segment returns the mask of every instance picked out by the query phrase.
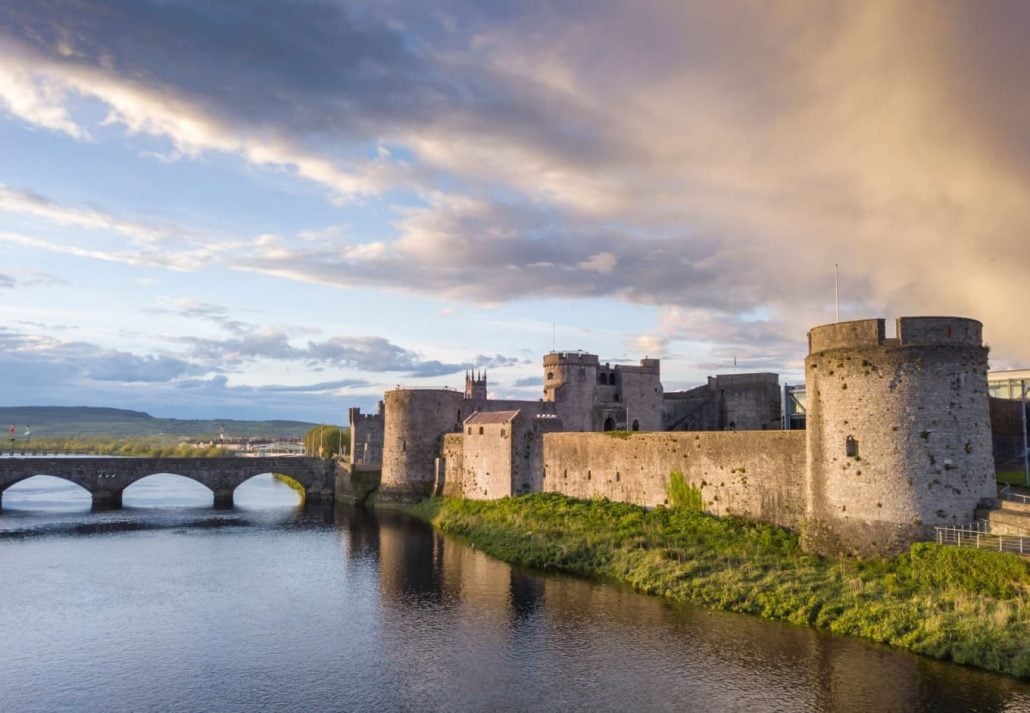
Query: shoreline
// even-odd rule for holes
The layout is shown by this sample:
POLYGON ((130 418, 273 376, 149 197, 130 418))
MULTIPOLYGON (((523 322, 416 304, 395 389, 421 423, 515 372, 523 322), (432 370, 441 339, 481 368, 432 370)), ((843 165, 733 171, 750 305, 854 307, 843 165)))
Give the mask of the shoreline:
POLYGON ((703 607, 749 614, 890 645, 933 658, 981 668, 1023 679, 1030 679, 1030 563, 1014 555, 921 543, 893 558, 827 558, 802 552, 797 532, 739 518, 719 518, 688 508, 662 508, 649 512, 638 506, 604 500, 578 500, 555 494, 537 494, 493 501, 433 498, 405 509, 446 533, 465 537, 486 553, 515 565, 620 582, 641 592, 703 607))

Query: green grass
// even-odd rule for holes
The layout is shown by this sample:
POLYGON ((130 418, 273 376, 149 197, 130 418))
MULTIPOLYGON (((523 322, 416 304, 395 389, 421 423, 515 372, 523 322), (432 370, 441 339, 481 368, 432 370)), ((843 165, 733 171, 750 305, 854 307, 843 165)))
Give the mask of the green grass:
POLYGON ((553 494, 536 494, 496 501, 477 501, 446 498, 426 501, 411 508, 415 514, 434 523, 444 532, 468 538, 484 551, 517 565, 619 581, 644 592, 706 607, 757 615, 902 647, 921 654, 1030 678, 1030 565, 1013 555, 919 544, 906 553, 891 559, 822 558, 802 551, 796 534, 776 527, 736 518, 717 518, 687 507, 647 511, 637 506, 600 499, 584 501, 553 494))
POLYGON ((998 471, 996 474, 996 478, 999 483, 1003 483, 1022 486, 1025 482, 1025 474, 1023 469, 1016 470, 998 471))

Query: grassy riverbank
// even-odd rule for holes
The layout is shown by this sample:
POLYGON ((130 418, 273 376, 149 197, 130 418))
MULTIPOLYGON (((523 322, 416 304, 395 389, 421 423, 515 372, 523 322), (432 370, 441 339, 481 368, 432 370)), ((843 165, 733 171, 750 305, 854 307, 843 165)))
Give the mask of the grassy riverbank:
POLYGON ((489 554, 518 565, 617 580, 640 591, 706 607, 753 614, 902 647, 926 655, 1030 679, 1030 567, 1027 562, 1009 554, 919 544, 903 555, 890 559, 823 558, 803 553, 795 534, 775 527, 734 518, 716 518, 688 508, 660 509, 649 513, 636 506, 602 500, 579 501, 550 493, 495 501, 432 499, 411 509, 446 532, 468 538, 489 554))

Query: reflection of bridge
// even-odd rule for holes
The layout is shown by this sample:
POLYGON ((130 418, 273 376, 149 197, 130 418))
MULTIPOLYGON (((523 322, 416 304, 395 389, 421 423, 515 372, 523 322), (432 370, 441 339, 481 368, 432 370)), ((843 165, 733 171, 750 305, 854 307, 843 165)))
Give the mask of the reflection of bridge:
POLYGON ((49 475, 76 483, 91 493, 95 508, 121 508, 123 490, 136 481, 153 474, 169 473, 187 477, 204 485, 213 491, 215 507, 232 507, 234 488, 255 475, 269 473, 286 475, 303 487, 307 500, 333 499, 335 463, 317 458, 301 457, 223 457, 215 458, 0 458, 0 505, 5 489, 34 475, 49 475))

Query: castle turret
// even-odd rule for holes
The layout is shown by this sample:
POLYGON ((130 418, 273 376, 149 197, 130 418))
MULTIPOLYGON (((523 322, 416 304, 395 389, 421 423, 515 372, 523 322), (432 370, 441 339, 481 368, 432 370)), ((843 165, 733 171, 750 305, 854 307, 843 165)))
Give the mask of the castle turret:
POLYGON ((385 407, 386 411, 381 483, 378 499, 382 502, 396 501, 405 502, 415 501, 431 495, 436 477, 436 459, 440 452, 444 433, 460 431, 462 420, 470 414, 462 413, 465 402, 463 392, 443 389, 396 389, 385 394, 385 407))
POLYGON ((977 505, 996 496, 986 376, 988 351, 982 344, 982 324, 974 320, 951 317, 906 317, 897 320, 897 338, 885 338, 884 319, 874 319, 825 325, 809 331, 809 354, 806 359, 807 425, 806 520, 803 537, 806 548, 821 552, 890 553, 925 535, 932 525, 960 525, 974 521, 977 505))
POLYGON ((543 362, 545 374, 544 391, 544 400, 555 402, 557 413, 567 431, 584 431, 601 430, 595 426, 594 408, 599 361, 596 355, 580 352, 553 352, 544 356, 543 362))

